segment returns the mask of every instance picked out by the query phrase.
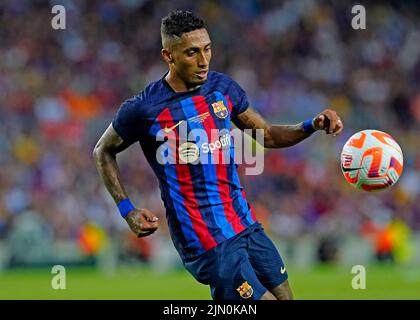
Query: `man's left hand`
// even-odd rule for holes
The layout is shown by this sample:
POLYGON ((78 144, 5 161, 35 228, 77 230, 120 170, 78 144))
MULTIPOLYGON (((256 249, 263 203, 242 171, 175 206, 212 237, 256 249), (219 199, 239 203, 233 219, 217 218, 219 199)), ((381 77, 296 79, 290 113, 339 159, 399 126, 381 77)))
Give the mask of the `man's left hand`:
POLYGON ((325 130, 327 134, 331 134, 335 136, 341 133, 344 127, 341 119, 334 110, 328 109, 326 109, 316 116, 313 121, 313 125, 314 129, 319 130, 325 130))

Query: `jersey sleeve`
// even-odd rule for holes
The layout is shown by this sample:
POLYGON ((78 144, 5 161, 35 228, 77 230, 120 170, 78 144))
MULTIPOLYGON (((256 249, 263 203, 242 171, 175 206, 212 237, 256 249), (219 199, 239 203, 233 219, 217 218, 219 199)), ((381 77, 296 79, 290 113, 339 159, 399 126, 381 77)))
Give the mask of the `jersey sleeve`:
POLYGON ((120 137, 126 142, 133 143, 139 140, 142 133, 142 122, 144 121, 142 113, 142 107, 140 99, 136 97, 128 99, 121 104, 116 114, 113 119, 112 124, 113 127, 120 137))
POLYGON ((231 118, 234 119, 240 114, 245 111, 246 111, 249 106, 249 103, 247 98, 246 93, 241 87, 239 84, 232 80, 231 85, 229 90, 229 94, 232 104, 232 114, 231 118))

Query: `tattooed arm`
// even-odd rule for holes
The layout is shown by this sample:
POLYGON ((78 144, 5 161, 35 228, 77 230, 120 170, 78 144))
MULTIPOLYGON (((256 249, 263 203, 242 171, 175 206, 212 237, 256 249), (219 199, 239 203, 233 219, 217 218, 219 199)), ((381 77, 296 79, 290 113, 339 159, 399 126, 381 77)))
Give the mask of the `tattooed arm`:
MULTIPOLYGON (((252 129, 252 135, 255 140, 257 129, 264 129, 264 147, 269 148, 280 148, 292 146, 296 144, 310 136, 310 134, 306 133, 303 128, 303 123, 300 123, 292 125, 269 125, 266 121, 260 114, 250 107, 245 112, 240 113, 234 121, 235 125, 242 130, 247 129, 252 129)), ((343 123, 334 110, 326 109, 315 117, 313 121, 313 126, 315 130, 325 130, 329 134, 338 135, 343 129, 343 123)))
MULTIPOLYGON (((106 188, 117 204, 128 197, 121 180, 120 174, 116 159, 116 155, 129 147, 129 143, 124 142, 122 138, 116 132, 112 125, 110 125, 99 140, 94 148, 93 155, 96 167, 104 183, 106 188)), ((125 218, 132 231, 139 237, 150 235, 157 230, 158 226, 157 218, 153 213, 146 209, 133 209, 125 218)))

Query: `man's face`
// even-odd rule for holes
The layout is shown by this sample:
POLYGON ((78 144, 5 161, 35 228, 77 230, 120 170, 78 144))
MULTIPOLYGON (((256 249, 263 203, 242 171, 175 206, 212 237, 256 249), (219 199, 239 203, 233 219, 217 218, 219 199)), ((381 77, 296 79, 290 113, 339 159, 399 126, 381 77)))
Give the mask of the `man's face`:
POLYGON ((187 85, 192 87, 203 84, 207 79, 211 57, 211 43, 209 35, 206 29, 198 29, 181 35, 180 40, 173 45, 170 51, 172 56, 171 71, 174 71, 187 85))

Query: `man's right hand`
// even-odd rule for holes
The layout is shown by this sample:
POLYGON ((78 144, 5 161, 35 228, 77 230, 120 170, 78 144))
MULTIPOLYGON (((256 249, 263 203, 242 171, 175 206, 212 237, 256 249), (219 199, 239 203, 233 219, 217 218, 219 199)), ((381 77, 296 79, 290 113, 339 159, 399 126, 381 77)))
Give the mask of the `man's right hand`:
POLYGON ((158 229, 159 225, 157 216, 150 211, 146 209, 136 209, 128 213, 128 214, 125 218, 131 230, 139 237, 144 237, 152 234, 158 229))

